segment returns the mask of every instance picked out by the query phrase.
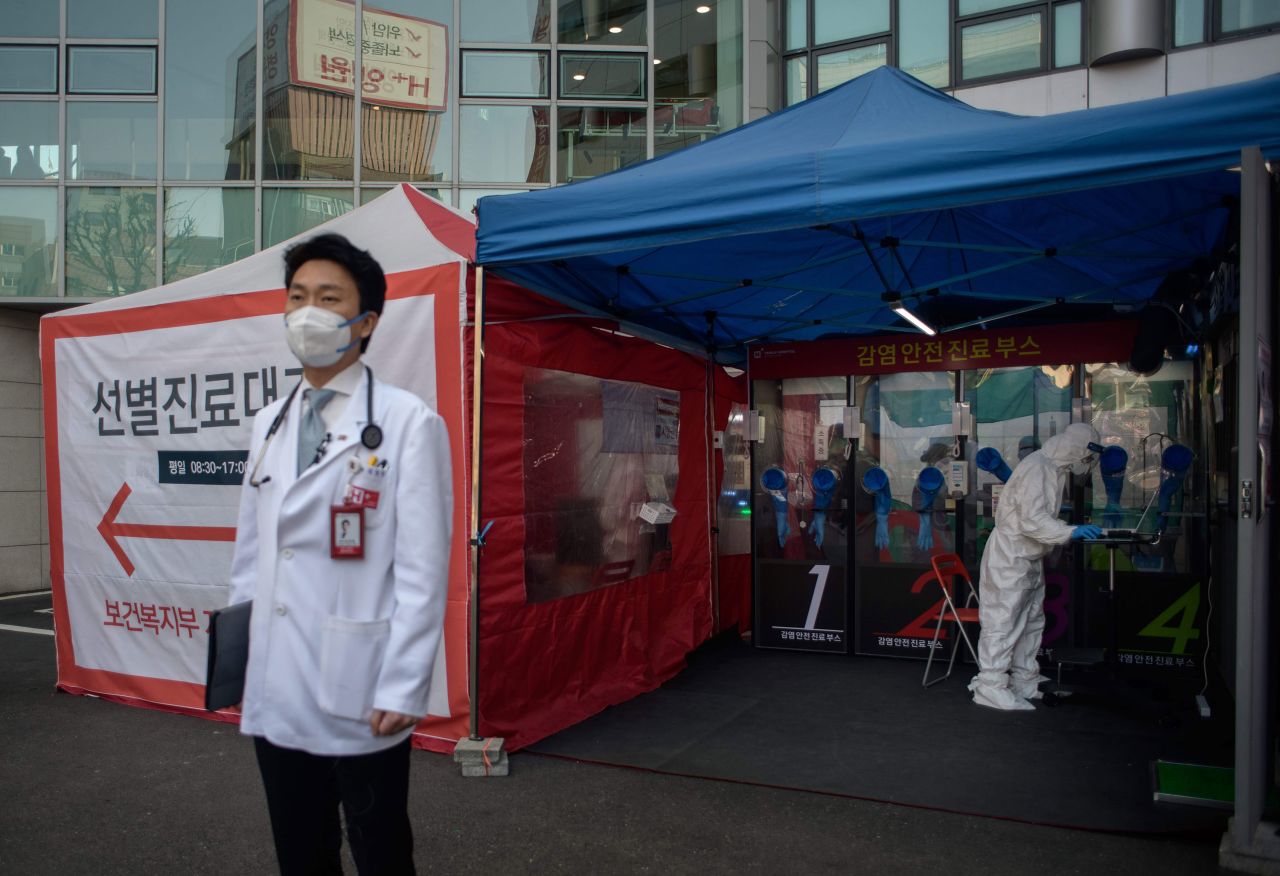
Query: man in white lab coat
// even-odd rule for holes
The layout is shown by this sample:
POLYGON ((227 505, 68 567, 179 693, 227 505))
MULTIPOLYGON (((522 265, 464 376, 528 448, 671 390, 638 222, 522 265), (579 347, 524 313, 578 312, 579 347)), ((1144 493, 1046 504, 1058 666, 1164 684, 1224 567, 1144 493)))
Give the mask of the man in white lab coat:
POLYGON ((413 873, 412 838, 407 812, 409 736, 425 712, 445 608, 452 506, 449 440, 443 420, 415 395, 376 380, 360 359, 381 314, 387 282, 376 260, 338 235, 321 235, 290 248, 286 254, 284 336, 303 366, 303 380, 290 397, 266 407, 255 418, 249 461, 252 470, 243 487, 232 572, 231 604, 253 600, 249 657, 242 708, 241 732, 254 738, 281 870, 284 874, 340 872, 339 804, 344 810, 352 853, 360 873, 413 873))

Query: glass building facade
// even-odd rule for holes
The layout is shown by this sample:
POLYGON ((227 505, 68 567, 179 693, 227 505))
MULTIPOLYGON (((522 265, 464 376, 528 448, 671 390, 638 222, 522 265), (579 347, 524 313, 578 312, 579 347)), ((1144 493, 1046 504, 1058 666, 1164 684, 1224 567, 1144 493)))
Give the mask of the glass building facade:
POLYGON ((743 122, 743 0, 379 0, 376 6, 344 0, 0 0, 0 301, 76 300, 131 293, 215 268, 292 237, 404 183, 468 211, 479 197, 575 182, 692 145, 743 122))
MULTIPOLYGON (((747 106, 755 113, 795 103, 884 64, 895 65, 937 88, 954 89, 1082 67, 1088 61, 1088 0, 378 0, 376 6, 344 0, 0 0, 0 301, 50 304, 135 292, 224 265, 314 227, 403 182, 467 211, 480 197, 572 183, 687 147, 744 123, 747 106)), ((1167 52, 1251 37, 1280 29, 1280 4, 1271 0, 1167 0, 1167 52)))

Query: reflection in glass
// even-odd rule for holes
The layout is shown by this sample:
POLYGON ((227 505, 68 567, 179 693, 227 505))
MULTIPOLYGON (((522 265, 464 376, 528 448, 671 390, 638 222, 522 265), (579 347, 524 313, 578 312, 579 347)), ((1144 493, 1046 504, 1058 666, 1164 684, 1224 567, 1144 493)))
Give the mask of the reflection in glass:
POLYGON ((1280 0, 1221 0, 1221 32, 1228 33, 1280 23, 1280 0))
POLYGON ((68 178, 87 180, 131 180, 156 178, 156 104, 140 102, 68 102, 66 112, 68 163, 68 178))
POLYGON ((155 285, 156 213, 155 188, 104 187, 77 187, 67 189, 65 246, 67 295, 72 296, 111 296, 144 290, 155 285))
POLYGON ((964 27, 961 33, 962 78, 968 80, 1041 68, 1042 21, 1040 13, 1035 13, 964 27))
POLYGON ((465 41, 484 42, 528 43, 549 42, 550 0, 467 0, 461 7, 461 39, 465 41))
POLYGON ((817 88, 819 93, 885 65, 887 61, 887 47, 884 42, 840 51, 827 53, 817 57, 817 88))
POLYGON ((654 67, 655 97, 654 129, 655 155, 661 155, 699 143, 718 133, 739 126, 742 120, 742 22, 740 1, 732 0, 704 4, 693 0, 657 0, 654 11, 656 32, 655 55, 663 63, 654 67), (709 11, 699 14, 700 7, 709 11))
POLYGON ((747 438, 746 427, 747 405, 734 402, 731 407, 723 441, 721 490, 718 502, 718 527, 717 549, 720 556, 749 554, 751 550, 751 481, 751 444, 747 438))
POLYGON ((899 0, 898 68, 934 87, 946 87, 950 81, 949 60, 950 47, 949 0, 899 0))
POLYGON ((808 78, 808 64, 806 55, 787 59, 785 91, 785 106, 791 106, 807 98, 808 78))
POLYGON ((57 93, 57 48, 50 46, 30 46, 10 45, 0 47, 0 93, 57 93))
POLYGON ((785 50, 803 49, 807 43, 807 14, 808 0, 785 0, 786 5, 785 20, 785 50))
MULTIPOLYGON (((380 188, 362 187, 360 195, 360 205, 367 204, 395 188, 380 188)), ((445 204, 450 203, 448 189, 415 187, 417 191, 445 204)))
POLYGON ((268 248, 305 232, 353 209, 353 192, 348 189, 308 188, 294 188, 282 189, 264 188, 262 196, 262 210, 263 248, 268 248))
POLYGON ((0 0, 0 20, 6 37, 47 37, 56 38, 59 34, 59 5, 55 2, 31 2, 31 0, 0 0))
POLYGON ((164 215, 164 283, 196 275, 251 255, 254 251, 253 190, 248 188, 206 187, 166 188, 164 215))
POLYGON ((0 199, 0 296, 55 296, 57 283, 55 264, 57 237, 57 191, 49 187, 13 187, 3 189, 0 199))
POLYGON ((327 7, 320 4, 295 5, 283 0, 267 0, 264 15, 264 111, 263 178, 269 180, 351 180, 354 174, 353 157, 354 100, 351 94, 351 62, 345 57, 326 58, 324 74, 332 84, 304 87, 290 83, 290 35, 292 31, 291 11, 322 13, 327 7))
POLYGON ((524 189, 470 189, 464 188, 459 190, 459 209, 468 214, 474 214, 477 201, 485 197, 518 194, 528 190, 524 189))
POLYGON ((254 0, 227 0, 214 4, 198 0, 168 0, 166 7, 165 98, 165 177, 180 180, 253 179, 255 100, 254 96, 256 8, 254 0))
POLYGON ((144 47, 70 46, 69 51, 68 91, 72 93, 95 94, 154 94, 156 90, 156 53, 154 48, 144 47))
POLYGON ((464 52, 462 58, 462 95, 468 97, 531 98, 549 98, 548 69, 547 53, 531 52, 482 51, 476 50, 464 52))
POLYGON ((468 182, 523 182, 542 183, 549 182, 548 135, 547 124, 549 110, 545 107, 493 106, 465 106, 460 108, 460 144, 459 171, 461 179, 468 182))
POLYGON ((888 0, 814 0, 814 44, 819 45, 888 31, 890 20, 888 0))
POLYGON ((611 108, 594 107, 590 108, 560 108, 558 115, 557 138, 557 166, 558 182, 565 183, 600 175, 644 160, 646 156, 646 111, 641 107, 625 107, 611 108))
POLYGON ((644 0, 559 0, 558 20, 559 42, 569 44, 584 43, 614 45, 642 45, 646 43, 645 21, 646 5, 644 0))
POLYGON ((1054 7, 1054 67, 1074 66, 1081 64, 1082 28, 1082 4, 1078 2, 1062 4, 1054 7))
POLYGON ((1017 5, 1026 2, 1026 0, 959 0, 958 9, 959 16, 966 16, 994 10, 1017 5))
POLYGON ((560 94, 562 98, 643 98, 645 94, 645 58, 640 55, 618 54, 578 54, 562 53, 560 57, 560 94))
POLYGON ((1205 6, 1206 0, 1175 0, 1174 7, 1174 15, 1173 42, 1175 46, 1184 46, 1202 43, 1205 38, 1205 6))
POLYGON ((101 0, 67 0, 67 29, 69 37, 149 39, 158 37, 158 0, 112 0, 108 3, 101 0))
POLYGON ((0 130, 0 179, 22 179, 26 180, 57 179, 59 172, 58 123, 58 105, 53 102, 21 101, 0 101, 0 118, 5 121, 0 130))

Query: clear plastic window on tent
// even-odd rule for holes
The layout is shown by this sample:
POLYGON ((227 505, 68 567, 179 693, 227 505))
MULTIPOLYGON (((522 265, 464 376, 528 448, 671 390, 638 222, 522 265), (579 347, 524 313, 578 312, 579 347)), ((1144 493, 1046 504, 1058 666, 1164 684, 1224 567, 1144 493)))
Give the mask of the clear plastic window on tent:
MULTIPOLYGON (((1100 462, 1092 472, 1091 522, 1110 528, 1135 528, 1146 534, 1162 533, 1158 544, 1138 547, 1124 557, 1117 556, 1117 571, 1160 572, 1189 572, 1187 529, 1197 517, 1197 471, 1201 470, 1194 432, 1194 370, 1190 361, 1166 361, 1156 374, 1141 376, 1118 364, 1087 365, 1092 406, 1092 423, 1105 447, 1123 450, 1100 462)), ((1090 561, 1093 568, 1105 568, 1105 551, 1096 547, 1090 561)))
POLYGON ((854 468, 859 487, 854 499, 858 556, 876 559, 867 563, 926 564, 932 554, 954 552, 954 513, 945 510, 945 490, 938 490, 927 503, 920 486, 922 472, 931 466, 945 475, 956 442, 952 429, 952 408, 955 396, 954 372, 918 372, 855 377, 855 396, 863 419, 854 468), (875 484, 866 473, 877 466, 887 477, 885 483, 875 484), (887 492, 887 508, 877 502, 877 495, 887 492), (879 486, 878 494, 868 492, 871 486, 879 486), (920 532, 927 525, 929 533, 920 532))
POLYGON ((524 490, 526 514, 525 569, 527 602, 536 603, 587 592, 669 568, 671 559, 670 529, 678 471, 680 393, 639 383, 610 380, 550 369, 524 369, 524 490))

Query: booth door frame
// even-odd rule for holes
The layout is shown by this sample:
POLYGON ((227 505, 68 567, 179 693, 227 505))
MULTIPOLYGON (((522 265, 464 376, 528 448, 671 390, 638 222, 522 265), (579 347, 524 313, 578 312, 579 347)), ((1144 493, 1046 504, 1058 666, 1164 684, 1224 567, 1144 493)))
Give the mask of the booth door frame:
POLYGON ((1268 386, 1274 372, 1270 295, 1272 287, 1273 219, 1272 179, 1258 147, 1248 147, 1241 154, 1239 374, 1236 405, 1238 442, 1235 528, 1237 609, 1235 766, 1235 812, 1220 850, 1220 863, 1229 866, 1264 858, 1268 865, 1279 861, 1271 832, 1261 821, 1269 782, 1270 681, 1268 677, 1270 618, 1270 542, 1267 531, 1272 524, 1266 487, 1274 464, 1270 457, 1272 447, 1261 447, 1259 432, 1260 402, 1274 409, 1274 399, 1260 397, 1260 377, 1268 386))

